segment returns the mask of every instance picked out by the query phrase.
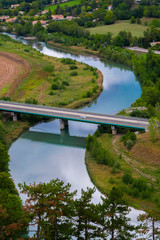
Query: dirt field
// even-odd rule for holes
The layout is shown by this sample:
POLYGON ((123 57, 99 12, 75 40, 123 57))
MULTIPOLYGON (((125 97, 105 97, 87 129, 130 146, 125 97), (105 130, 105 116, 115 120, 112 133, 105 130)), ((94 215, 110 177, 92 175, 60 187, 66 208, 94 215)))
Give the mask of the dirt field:
MULTIPOLYGON (((0 52, 0 90, 7 86, 9 90, 8 92, 7 90, 7 96, 11 96, 14 92, 17 87, 23 78, 27 77, 31 70, 31 68, 28 62, 23 59, 19 56, 13 53, 4 52, 0 52)), ((4 90, 4 94, 5 96, 5 92, 4 90)))

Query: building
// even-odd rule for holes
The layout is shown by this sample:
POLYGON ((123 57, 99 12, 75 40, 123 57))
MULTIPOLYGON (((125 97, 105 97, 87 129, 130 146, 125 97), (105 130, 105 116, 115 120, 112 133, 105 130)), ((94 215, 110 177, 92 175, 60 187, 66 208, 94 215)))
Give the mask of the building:
POLYGON ((13 4, 12 6, 11 4, 11 9, 14 9, 18 7, 20 5, 18 4, 13 4))
POLYGON ((109 5, 108 8, 109 11, 112 10, 112 5, 109 5))
POLYGON ((40 13, 42 14, 46 14, 50 12, 48 10, 44 10, 40 13))

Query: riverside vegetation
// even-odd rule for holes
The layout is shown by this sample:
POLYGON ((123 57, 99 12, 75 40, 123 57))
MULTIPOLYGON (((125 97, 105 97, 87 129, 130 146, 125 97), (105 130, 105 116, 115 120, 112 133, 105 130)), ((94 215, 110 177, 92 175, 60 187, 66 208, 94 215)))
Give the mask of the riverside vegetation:
POLYGON ((0 123, 0 177, 0 238, 5 240, 10 239, 34 239, 38 240, 43 239, 59 239, 70 240, 74 235, 78 240, 83 239, 87 240, 96 238, 101 239, 106 239, 110 236, 111 240, 118 239, 131 240, 142 233, 142 240, 144 235, 148 230, 150 226, 146 226, 146 221, 150 220, 153 225, 158 224, 148 233, 155 237, 159 237, 159 220, 159 211, 150 211, 149 213, 140 215, 139 219, 143 224, 136 227, 130 224, 127 215, 129 212, 129 206, 124 198, 121 190, 115 187, 110 192, 107 198, 102 197, 102 202, 96 205, 92 201, 92 197, 95 190, 88 187, 86 191, 82 190, 80 198, 75 198, 76 194, 76 191, 72 192, 70 184, 64 184, 64 182, 58 179, 54 179, 47 183, 32 184, 28 185, 24 184, 19 184, 22 193, 26 194, 27 198, 23 207, 23 209, 21 200, 12 180, 10 175, 8 166, 9 160, 8 152, 5 138, 6 134, 6 130, 1 122, 0 123), (30 238, 28 235, 28 226, 30 222, 36 225, 37 230, 34 237, 30 238))

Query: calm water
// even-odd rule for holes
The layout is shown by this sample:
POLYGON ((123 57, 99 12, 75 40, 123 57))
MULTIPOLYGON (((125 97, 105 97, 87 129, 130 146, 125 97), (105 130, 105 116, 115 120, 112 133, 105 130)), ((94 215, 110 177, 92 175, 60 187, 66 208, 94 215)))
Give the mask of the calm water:
MULTIPOLYGON (((25 181, 26 183, 37 182, 47 182, 54 178, 61 178, 65 183, 69 182, 72 186, 72 190, 78 189, 78 197, 82 188, 86 190, 87 186, 91 187, 95 187, 94 186, 90 179, 86 168, 84 159, 85 155, 84 141, 86 136, 94 133, 97 127, 96 125, 92 124, 69 121, 69 131, 64 133, 59 131, 59 121, 56 120, 45 123, 40 123, 33 127, 21 137, 13 143, 9 151, 11 160, 10 165, 11 173, 16 185, 20 182, 22 183, 25 181)), ((86 63, 99 69, 103 74, 104 79, 103 84, 103 91, 96 101, 83 109, 83 110, 93 112, 110 114, 114 114, 121 110, 130 106, 141 94, 141 89, 133 72, 123 66, 103 61, 97 58, 72 54, 48 47, 43 43, 33 43, 32 46, 47 55, 59 58, 65 57, 66 58, 71 58, 86 63)), ((130 214, 132 218, 132 222, 136 222, 136 218, 138 211, 132 210, 130 214)), ((94 202, 100 202, 100 193, 97 189, 94 198, 94 202)), ((22 41, 27 45, 27 41, 22 41)))

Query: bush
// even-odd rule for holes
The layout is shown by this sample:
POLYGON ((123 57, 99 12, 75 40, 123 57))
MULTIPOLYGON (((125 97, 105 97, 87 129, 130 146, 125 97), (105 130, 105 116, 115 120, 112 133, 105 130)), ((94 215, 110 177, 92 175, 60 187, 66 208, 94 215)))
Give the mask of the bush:
POLYGON ((62 84, 66 86, 69 86, 69 82, 65 81, 63 81, 62 84))
POLYGON ((29 49, 24 49, 25 52, 29 52, 29 49))
POLYGON ((61 62, 64 64, 75 64, 76 62, 76 61, 69 58, 62 58, 61 62))
POLYGON ((109 166, 113 166, 114 164, 114 160, 110 154, 102 148, 101 144, 98 142, 97 138, 93 135, 94 136, 89 135, 86 140, 86 149, 90 151, 91 156, 95 159, 96 163, 101 164, 107 165, 109 166))
POLYGON ((35 98, 31 99, 27 99, 26 98, 25 103, 32 104, 36 104, 37 106, 38 102, 35 98))
POLYGON ((136 134, 133 132, 130 133, 130 138, 131 140, 136 142, 137 138, 136 134))
POLYGON ((45 66, 44 65, 43 70, 50 73, 54 71, 54 66, 53 65, 49 65, 49 64, 45 66))
POLYGON ((49 95, 54 95, 53 91, 51 91, 50 90, 49 95))
POLYGON ((75 71, 74 71, 70 73, 70 76, 77 76, 79 74, 75 71))
POLYGON ((132 183, 133 182, 133 178, 131 173, 127 172, 125 173, 124 174, 122 178, 122 180, 126 185, 127 183, 127 185, 132 183))
POLYGON ((134 145, 135 144, 134 141, 133 142, 130 138, 127 142, 127 146, 126 144, 128 150, 130 150, 134 145))
POLYGON ((109 180, 109 183, 114 184, 117 182, 111 177, 109 180))
POLYGON ((70 70, 78 69, 77 68, 77 66, 76 65, 72 65, 71 67, 70 65, 70 70))
POLYGON ((124 146, 127 146, 128 151, 129 150, 133 147, 137 140, 136 134, 133 132, 129 132, 129 130, 127 134, 122 136, 121 139, 122 143, 123 141, 124 146))
POLYGON ((59 88, 59 84, 58 83, 54 83, 51 85, 51 89, 54 90, 58 90, 59 88))
POLYGON ((130 20, 131 25, 132 24, 136 22, 135 18, 134 17, 133 15, 130 20))

